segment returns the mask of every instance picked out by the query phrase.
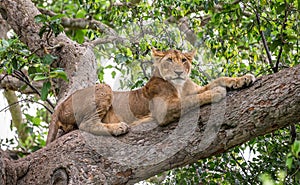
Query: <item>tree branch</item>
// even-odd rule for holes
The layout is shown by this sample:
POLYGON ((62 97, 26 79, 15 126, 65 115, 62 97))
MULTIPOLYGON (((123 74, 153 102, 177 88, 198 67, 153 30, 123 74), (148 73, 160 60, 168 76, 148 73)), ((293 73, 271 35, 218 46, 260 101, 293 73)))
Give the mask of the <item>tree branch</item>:
MULTIPOLYGON (((116 36, 117 34, 113 29, 99 21, 87 19, 79 18, 70 18, 64 17, 60 20, 62 21, 61 23, 64 27, 72 29, 89 29, 96 30, 103 33, 108 34, 106 35, 116 36)), ((41 9, 39 9, 40 12, 46 15, 53 16, 57 15, 57 14, 49 10, 41 9)))
MULTIPOLYGON (((18 91, 24 94, 34 94, 37 92, 28 86, 26 86, 26 83, 22 81, 17 78, 10 75, 2 74, 0 74, 0 89, 5 89, 9 90, 18 91)), ((42 90, 41 89, 43 85, 43 81, 33 81, 32 84, 33 87, 38 90, 42 90)))
POLYGON ((259 10, 254 10, 255 12, 257 23, 260 35, 261 35, 263 44, 266 52, 269 64, 274 73, 276 73, 277 72, 274 67, 272 60, 271 54, 266 40, 264 33, 261 29, 260 15, 258 11, 259 10))
POLYGON ((115 43, 121 44, 127 41, 129 42, 129 40, 128 39, 117 36, 107 36, 103 38, 98 38, 92 41, 88 42, 87 43, 93 46, 100 45, 100 44, 115 43))
MULTIPOLYGON (((25 75, 23 71, 18 71, 16 69, 12 75, 14 77, 20 80, 21 81, 22 81, 28 86, 37 94, 41 97, 41 95, 40 91, 33 86, 30 82, 30 81, 26 75, 25 75)), ((44 100, 52 107, 53 110, 55 106, 52 103, 49 99, 44 100)))
POLYGON ((180 118, 179 122, 163 127, 159 127, 152 122, 131 128, 129 133, 120 137, 96 136, 77 130, 63 136, 48 146, 16 162, 21 163, 30 161, 30 166, 26 174, 16 182, 20 185, 36 182, 43 184, 50 184, 54 177, 64 177, 66 183, 73 184, 83 183, 88 184, 131 184, 147 178, 166 170, 192 163, 198 160, 221 153, 235 146, 239 145, 256 137, 300 121, 300 65, 293 68, 283 70, 275 74, 259 78, 254 85, 246 89, 229 93, 226 99, 218 103, 194 109, 180 118), (61 169, 61 173, 57 174, 61 169))
POLYGON ((275 71, 278 72, 279 66, 280 61, 283 49, 284 43, 285 45, 284 36, 283 38, 284 34, 285 33, 283 33, 286 28, 286 24, 288 16, 288 13, 289 5, 285 0, 285 7, 286 5, 284 13, 285 18, 284 16, 284 21, 282 25, 280 37, 282 43, 281 43, 279 51, 277 58, 277 60, 275 66, 275 71))
POLYGON ((9 108, 18 104, 21 102, 30 102, 38 104, 44 107, 49 113, 53 113, 53 111, 45 105, 44 104, 37 101, 34 101, 30 99, 21 99, 23 100, 16 101, 9 103, 9 104, 8 106, 3 108, 4 109, 0 109, 0 112, 4 111, 9 108))

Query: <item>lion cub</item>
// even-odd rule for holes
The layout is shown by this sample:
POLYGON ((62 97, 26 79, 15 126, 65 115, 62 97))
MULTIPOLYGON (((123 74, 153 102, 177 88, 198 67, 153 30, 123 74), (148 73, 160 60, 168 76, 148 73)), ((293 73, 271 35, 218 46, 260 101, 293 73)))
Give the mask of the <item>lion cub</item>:
POLYGON ((109 86, 104 84, 99 84, 77 91, 71 95, 63 102, 57 106, 53 115, 50 125, 47 140, 47 145, 56 138, 58 128, 61 128, 64 132, 68 132, 76 128, 97 135, 111 134, 115 136, 127 133, 129 129, 129 125, 135 125, 141 123, 146 117, 154 120, 161 126, 177 120, 181 114, 181 110, 203 105, 219 101, 226 96, 226 88, 236 89, 248 86, 255 81, 254 75, 246 75, 237 78, 223 77, 217 79, 205 86, 200 86, 194 83, 189 77, 191 70, 192 62, 195 52, 190 52, 184 53, 177 50, 159 51, 152 48, 152 55, 154 59, 154 70, 153 75, 144 87, 136 90, 123 92, 113 92, 109 86))

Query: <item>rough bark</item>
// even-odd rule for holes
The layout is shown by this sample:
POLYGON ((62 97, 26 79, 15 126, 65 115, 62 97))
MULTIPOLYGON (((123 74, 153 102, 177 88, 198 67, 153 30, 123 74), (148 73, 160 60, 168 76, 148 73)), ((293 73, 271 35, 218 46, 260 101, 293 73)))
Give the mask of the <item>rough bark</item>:
POLYGON ((28 184, 132 184, 166 170, 191 163, 203 158, 218 154, 258 136, 300 121, 300 65, 293 68, 284 70, 278 73, 260 78, 252 87, 238 91, 230 92, 224 101, 192 110, 177 122, 164 127, 159 127, 154 123, 147 123, 141 126, 131 128, 130 134, 120 137, 96 136, 76 130, 60 138, 46 147, 26 157, 15 162, 11 161, 10 166, 30 162, 29 168, 24 169, 19 166, 19 171, 26 172, 24 176, 18 176, 17 185, 28 184))
MULTIPOLYGON (((0 12, 0 38, 5 38, 6 40, 7 36, 7 33, 10 29, 10 27, 8 23, 4 20, 0 12)), ((0 11, 1 13, 1 8, 0 11)))

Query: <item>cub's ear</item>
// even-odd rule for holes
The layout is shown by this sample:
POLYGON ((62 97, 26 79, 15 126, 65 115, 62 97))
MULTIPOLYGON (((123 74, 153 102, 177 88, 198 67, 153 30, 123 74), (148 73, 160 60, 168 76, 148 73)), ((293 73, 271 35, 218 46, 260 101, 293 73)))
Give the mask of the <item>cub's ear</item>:
POLYGON ((158 60, 165 56, 165 52, 157 50, 157 49, 153 47, 152 50, 152 57, 156 60, 158 60))
POLYGON ((196 50, 191 51, 186 53, 183 53, 187 59, 188 59, 191 63, 196 53, 196 50))

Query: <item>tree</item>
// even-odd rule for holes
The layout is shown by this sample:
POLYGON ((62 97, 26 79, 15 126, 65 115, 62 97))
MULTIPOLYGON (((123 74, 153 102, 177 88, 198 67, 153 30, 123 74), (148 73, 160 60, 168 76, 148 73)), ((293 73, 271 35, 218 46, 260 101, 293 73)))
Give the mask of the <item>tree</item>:
POLYGON ((120 138, 104 137, 97 137, 78 131, 71 132, 50 145, 16 161, 9 160, 1 150, 1 184, 25 184, 34 182, 40 184, 72 183, 119 184, 132 183, 152 176, 163 171, 195 162, 200 159, 215 155, 254 138, 291 124, 299 122, 299 66, 279 71, 286 66, 294 66, 299 63, 298 43, 299 23, 294 24, 299 17, 299 5, 294 2, 263 2, 259 5, 252 1, 246 2, 237 1, 229 2, 156 2, 150 6, 147 2, 135 1, 130 2, 74 1, 63 2, 33 1, 6 0, 0 1, 1 15, 19 37, 22 43, 16 38, 7 41, 2 39, 1 87, 38 94, 42 100, 47 100, 50 112, 52 103, 46 98, 51 94, 56 95, 59 101, 76 90, 92 85, 98 80, 103 81, 102 67, 98 68, 96 54, 103 56, 114 57, 118 69, 127 77, 122 86, 138 87, 147 79, 147 70, 143 65, 149 63, 147 56, 151 45, 161 49, 172 47, 183 49, 205 45, 204 51, 211 50, 213 55, 204 52, 204 59, 214 58, 218 62, 214 68, 205 70, 198 68, 192 72, 193 77, 200 76, 196 81, 205 83, 206 80, 224 73, 231 76, 252 71, 257 75, 275 72, 277 74, 261 77, 252 88, 230 94, 227 99, 217 104, 193 110, 177 122, 164 128, 156 128, 146 133, 141 127, 120 138), (49 164, 45 170, 39 165, 49 164), (140 69, 132 68, 139 63, 140 69), (215 70, 219 67, 223 67, 224 71, 215 70), (14 54, 9 53, 11 47, 14 54), (94 48, 100 51, 94 53, 94 48), (36 7, 42 7, 39 11, 36 7), (8 82, 14 83, 8 86, 8 82), (132 69, 130 74, 128 68, 132 69))

